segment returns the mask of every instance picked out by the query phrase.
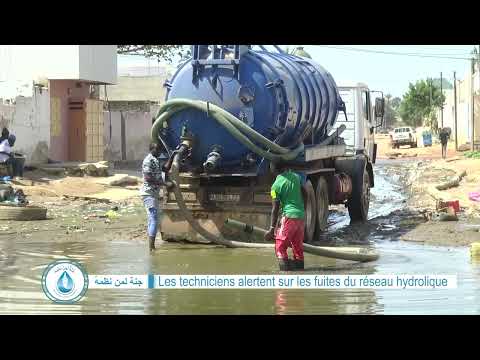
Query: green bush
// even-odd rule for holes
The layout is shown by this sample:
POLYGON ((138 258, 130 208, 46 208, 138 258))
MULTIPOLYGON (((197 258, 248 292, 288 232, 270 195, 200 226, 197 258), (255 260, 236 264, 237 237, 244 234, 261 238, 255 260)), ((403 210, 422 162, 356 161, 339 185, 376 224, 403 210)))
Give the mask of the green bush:
POLYGON ((480 159, 480 151, 468 151, 464 153, 464 156, 467 158, 480 159))

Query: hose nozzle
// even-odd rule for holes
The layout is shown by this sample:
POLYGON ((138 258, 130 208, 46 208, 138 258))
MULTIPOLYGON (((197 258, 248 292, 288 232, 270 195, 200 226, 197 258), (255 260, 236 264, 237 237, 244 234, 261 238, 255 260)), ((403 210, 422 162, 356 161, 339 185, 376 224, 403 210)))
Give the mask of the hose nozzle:
POLYGON ((203 166, 206 172, 211 172, 216 169, 219 165, 222 159, 221 153, 222 151, 222 147, 218 145, 214 145, 211 151, 207 157, 207 159, 204 163, 203 166))

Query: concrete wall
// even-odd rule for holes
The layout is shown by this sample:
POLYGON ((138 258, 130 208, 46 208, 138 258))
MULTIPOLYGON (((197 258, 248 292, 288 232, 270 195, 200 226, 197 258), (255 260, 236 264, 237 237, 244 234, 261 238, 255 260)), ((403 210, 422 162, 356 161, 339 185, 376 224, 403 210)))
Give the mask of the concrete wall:
MULTIPOLYGON (((471 134, 471 92, 470 88, 472 84, 470 74, 467 73, 464 80, 457 80, 457 136, 459 145, 465 144, 470 142, 471 134)), ((474 129, 475 142, 480 141, 480 84, 478 83, 480 80, 480 75, 477 71, 474 75, 473 79, 474 91, 477 95, 474 96, 475 108, 474 112, 475 116, 475 131, 474 129)), ((443 118, 444 120, 444 127, 450 127, 453 132, 455 128, 454 121, 454 97, 453 90, 446 90, 444 92, 446 99, 444 106, 443 118)), ((440 110, 437 115, 439 125, 440 127, 440 110)), ((452 139, 454 139, 454 135, 452 135, 452 139)))
POLYGON ((104 143, 105 147, 104 154, 104 160, 114 161, 115 160, 122 160, 122 149, 121 126, 121 112, 117 111, 113 111, 109 112, 104 112, 104 143), (111 138, 110 135, 110 124, 111 126, 111 138))
POLYGON ((105 160, 115 161, 116 160, 125 160, 129 161, 142 160, 147 154, 150 141, 150 134, 152 123, 153 109, 149 112, 129 111, 111 111, 112 137, 110 140, 110 120, 109 113, 105 111, 104 120, 104 142, 106 146, 104 154, 105 160), (125 136, 125 148, 124 152, 125 158, 122 158, 122 116, 123 116, 125 136))
POLYGON ((41 89, 35 88, 32 97, 17 97, 14 104, 5 104, 3 100, 0 103, 0 127, 7 127, 11 133, 15 134, 17 139, 14 150, 27 156, 26 164, 35 164, 47 162, 50 144, 50 97, 48 89, 41 89))

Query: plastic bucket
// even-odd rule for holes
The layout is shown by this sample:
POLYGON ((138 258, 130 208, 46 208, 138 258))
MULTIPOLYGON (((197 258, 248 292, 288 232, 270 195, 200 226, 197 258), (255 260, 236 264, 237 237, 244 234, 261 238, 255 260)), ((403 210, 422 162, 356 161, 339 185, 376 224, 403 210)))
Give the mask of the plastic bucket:
POLYGON ((15 160, 18 164, 19 169, 21 169, 21 173, 23 176, 23 171, 26 159, 26 156, 19 154, 15 154, 15 160))
POLYGON ((425 146, 431 146, 432 144, 432 138, 431 134, 427 134, 422 136, 423 140, 424 147, 425 146))
POLYGON ((459 200, 454 200, 456 201, 447 201, 446 204, 448 207, 452 207, 455 211, 455 213, 461 212, 460 211, 460 209, 459 200))

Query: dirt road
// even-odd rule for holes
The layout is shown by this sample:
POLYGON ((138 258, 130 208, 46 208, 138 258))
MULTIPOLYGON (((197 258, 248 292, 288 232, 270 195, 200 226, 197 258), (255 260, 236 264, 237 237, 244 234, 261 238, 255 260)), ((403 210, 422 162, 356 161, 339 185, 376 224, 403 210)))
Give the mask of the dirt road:
MULTIPOLYGON (((390 142, 390 136, 386 134, 376 134, 375 138, 378 148, 377 158, 382 159, 412 158, 416 158, 422 160, 428 160, 441 159, 441 145, 438 143, 434 143, 430 147, 423 147, 420 142, 418 148, 412 148, 408 145, 402 146, 398 149, 393 149, 390 142), (400 155, 391 156, 398 153, 400 155)), ((447 149, 447 158, 451 158, 462 154, 463 153, 455 151, 454 142, 449 142, 447 149)))

